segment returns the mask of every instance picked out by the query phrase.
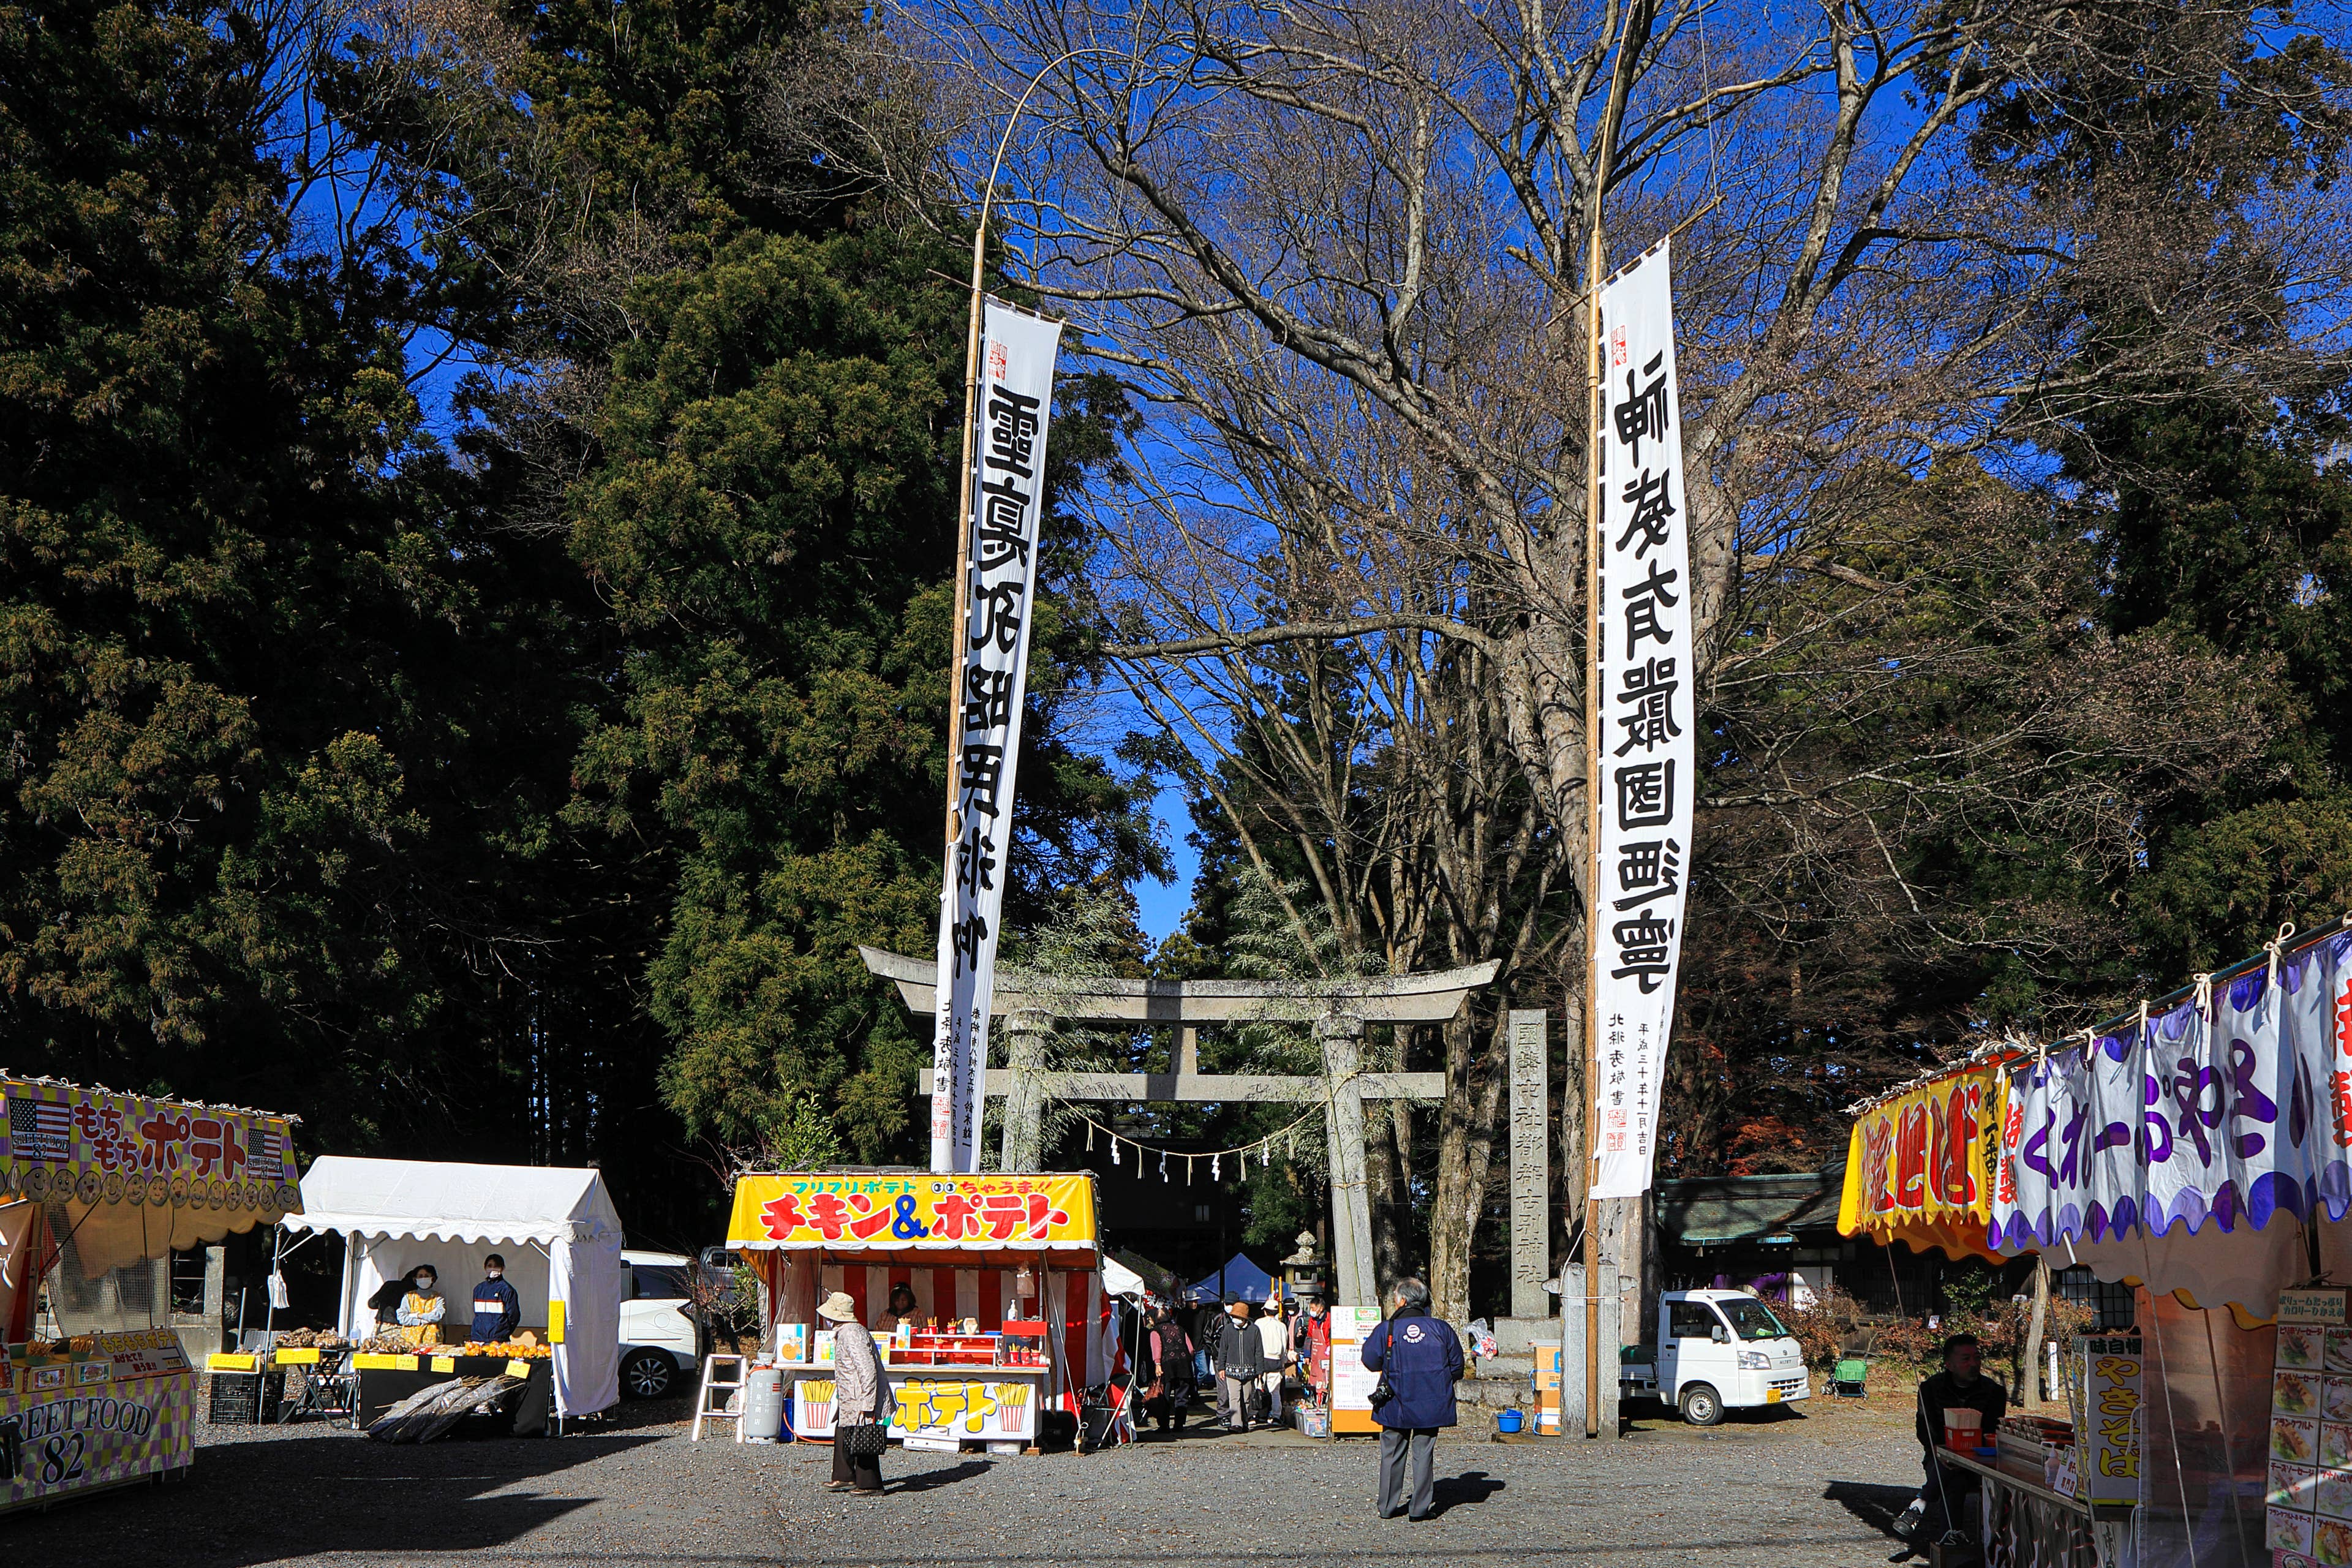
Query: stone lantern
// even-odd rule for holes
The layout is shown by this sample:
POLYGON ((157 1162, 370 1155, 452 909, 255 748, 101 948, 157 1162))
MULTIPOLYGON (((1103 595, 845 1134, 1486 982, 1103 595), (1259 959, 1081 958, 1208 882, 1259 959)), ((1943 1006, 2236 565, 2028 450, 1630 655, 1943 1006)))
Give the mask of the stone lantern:
POLYGON ((1324 1279, 1323 1261, 1317 1248, 1315 1237, 1311 1231, 1302 1231, 1296 1237, 1297 1251, 1279 1261, 1285 1293, 1296 1300, 1304 1290, 1328 1296, 1324 1279))

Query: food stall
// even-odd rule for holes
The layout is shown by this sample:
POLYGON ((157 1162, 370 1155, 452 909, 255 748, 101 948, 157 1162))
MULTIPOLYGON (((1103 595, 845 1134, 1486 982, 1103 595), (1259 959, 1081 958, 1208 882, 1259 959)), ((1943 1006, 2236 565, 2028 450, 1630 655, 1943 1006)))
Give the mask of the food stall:
POLYGON ((833 1431, 831 1332, 814 1317, 817 1303, 835 1291, 846 1292, 869 1328, 886 1312, 892 1287, 904 1283, 915 1294, 914 1323, 877 1342, 899 1412, 892 1432, 911 1447, 953 1449, 969 1441, 1005 1453, 1035 1447, 1046 1409, 1076 1415, 1081 1393, 1107 1377, 1094 1175, 837 1171, 742 1175, 737 1182, 728 1244, 757 1269, 764 1285, 766 1354, 789 1386, 788 1419, 798 1436, 829 1438, 833 1431))
MULTIPOLYGON (((2032 1253, 2137 1287, 2137 1331, 2078 1340, 2065 1379, 2069 1421, 1997 1433, 1993 1455, 1953 1454, 1958 1467, 1988 1477, 1987 1546, 2021 1563, 2352 1565, 2352 1327, 2340 1284, 2352 1275, 2352 921, 2213 974, 2116 1023, 2058 1045, 2003 1048, 1962 1064, 1964 1072, 1992 1067, 1997 1116, 1982 1247, 1995 1257, 2032 1253)), ((1855 1128, 1849 1194, 1861 1212, 1892 1212, 1946 1172, 1930 1117, 1925 1141, 1874 1121, 1875 1106, 1855 1128)), ((1948 1095, 1943 1079, 1914 1091, 1948 1095)))
MULTIPOLYGON (((1855 1109, 1838 1224, 1842 1234, 1997 1265, 2033 1250, 2030 1243, 2007 1254, 1997 1246, 1996 1198, 2007 1175, 2000 1160, 2010 1069, 2022 1053, 1999 1047, 1984 1051, 1855 1109)), ((2070 1361, 2070 1385, 2097 1370, 2107 1419, 2089 1425, 2113 1440, 2105 1465, 2078 1466, 2073 1410, 2058 1416, 2012 1412, 1995 1432, 1939 1437, 1937 1461, 1955 1493, 1975 1486, 1981 1492, 1980 1543, 1990 1560, 2047 1568, 2084 1568, 2117 1562, 2129 1542, 2130 1509, 2137 1483, 2117 1484, 2113 1470, 2137 1465, 2137 1417, 2110 1389, 2126 1384, 2135 1402, 2138 1386, 2137 1341, 2078 1340, 2070 1361)))
POLYGON ((378 1345, 352 1355, 359 1426, 436 1380, 505 1374, 526 1379, 511 1429, 530 1436, 571 1415, 593 1414, 617 1404, 623 1227, 600 1173, 593 1170, 321 1156, 302 1178, 301 1212, 284 1222, 289 1232, 342 1235, 346 1242, 337 1329, 347 1341, 365 1345, 378 1333, 367 1301, 382 1285, 430 1264, 448 1306, 444 1345, 418 1347, 378 1345), (468 1293, 493 1249, 504 1255, 530 1337, 546 1346, 503 1345, 467 1353, 468 1293))
POLYGON ((5 1383, 0 1383, 0 1512, 186 1471, 193 1463, 196 1373, 168 1321, 168 1296, 154 1288, 150 1262, 276 1221, 299 1205, 289 1139, 293 1119, 243 1109, 148 1099, 48 1079, 0 1077, 0 1316, 6 1336, 5 1383), (45 1335, 41 1296, 48 1281, 45 1335))

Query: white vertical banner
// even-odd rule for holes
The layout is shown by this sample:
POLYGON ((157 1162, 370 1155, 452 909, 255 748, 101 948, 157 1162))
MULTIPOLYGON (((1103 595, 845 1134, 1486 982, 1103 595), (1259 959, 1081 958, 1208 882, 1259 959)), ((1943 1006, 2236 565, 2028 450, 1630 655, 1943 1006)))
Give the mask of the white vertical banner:
POLYGON ((1690 578, 1671 299, 1669 247, 1663 242, 1602 291, 1603 408, 1600 737, 1601 831, 1595 939, 1599 944, 1599 1131, 1592 1143, 1596 1197, 1635 1196, 1651 1187, 1658 1100, 1675 1003, 1695 807, 1695 723, 1690 578))
POLYGON ((1013 812, 1041 521, 1043 473, 1060 325, 989 300, 985 305, 975 440, 968 561, 968 606, 955 700, 962 707, 962 742, 958 765, 955 841, 945 866, 939 938, 931 1131, 931 1170, 967 1173, 980 1168, 989 1016, 1013 812))

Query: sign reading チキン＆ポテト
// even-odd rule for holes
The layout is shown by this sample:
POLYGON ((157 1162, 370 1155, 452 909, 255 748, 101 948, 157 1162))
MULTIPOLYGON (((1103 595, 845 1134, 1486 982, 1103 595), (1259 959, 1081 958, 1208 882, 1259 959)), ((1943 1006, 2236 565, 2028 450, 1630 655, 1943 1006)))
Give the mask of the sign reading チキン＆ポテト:
POLYGON ((978 1170, 989 1016, 1010 839, 1032 624, 1048 422, 1060 326, 990 300, 985 308, 973 455, 966 581, 967 608, 954 700, 960 707, 961 741, 955 762, 954 837, 945 867, 938 945, 930 1163, 936 1173, 978 1170))
POLYGON ((866 1174, 814 1173, 746 1175, 739 1179, 729 1229, 730 1247, 796 1250, 860 1247, 907 1253, 1092 1249, 1097 1243, 1094 1179, 1083 1174, 866 1174))
POLYGON ((1670 286, 1670 246, 1663 243, 1601 293, 1604 348, 1598 734, 1592 738, 1601 782, 1594 935, 1599 943, 1594 1197, 1632 1196, 1651 1186, 1658 1098, 1674 1008, 1695 805, 1695 673, 1692 663, 1690 568, 1670 286))

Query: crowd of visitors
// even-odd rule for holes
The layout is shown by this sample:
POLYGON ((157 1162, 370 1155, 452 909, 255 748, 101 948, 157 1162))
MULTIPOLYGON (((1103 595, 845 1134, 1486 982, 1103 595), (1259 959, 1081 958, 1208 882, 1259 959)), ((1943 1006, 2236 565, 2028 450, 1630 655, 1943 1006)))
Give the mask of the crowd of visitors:
POLYGON ((1328 1404, 1330 1385, 1330 1325, 1327 1305, 1318 1292, 1304 1292, 1301 1299, 1181 1303, 1150 1298, 1139 1305, 1120 1302, 1114 1318, 1114 1336, 1133 1373, 1139 1430, 1152 1428, 1170 1436, 1183 1431, 1197 1404, 1203 1420, 1236 1432, 1284 1421, 1285 1387, 1295 1384, 1310 1403, 1328 1404))

